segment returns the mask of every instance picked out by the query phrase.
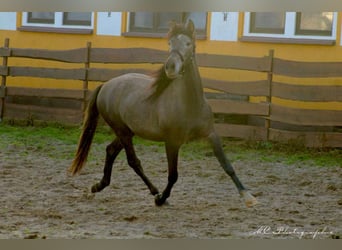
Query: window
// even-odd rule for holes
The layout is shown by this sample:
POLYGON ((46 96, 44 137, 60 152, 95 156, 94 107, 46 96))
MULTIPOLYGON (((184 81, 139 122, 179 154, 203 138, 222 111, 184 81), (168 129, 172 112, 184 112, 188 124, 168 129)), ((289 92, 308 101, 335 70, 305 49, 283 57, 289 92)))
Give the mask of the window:
POLYGON ((314 13, 296 13, 296 34, 307 35, 329 36, 333 35, 332 34, 333 22, 333 13, 331 12, 318 12, 314 13))
POLYGON ((284 33, 285 25, 285 13, 260 12, 256 13, 257 12, 253 12, 250 16, 250 32, 253 33, 263 33, 280 34, 284 33))
POLYGON ((158 13, 148 12, 131 12, 129 16, 129 28, 128 26, 129 33, 125 34, 128 35, 132 32, 136 34, 138 33, 144 36, 153 36, 157 35, 161 36, 168 32, 169 26, 169 21, 185 22, 189 19, 193 19, 196 29, 196 34, 199 35, 205 36, 206 33, 207 15, 205 12, 162 12, 158 13))
POLYGON ((54 12, 29 12, 27 15, 27 22, 30 23, 38 23, 49 24, 53 24, 55 21, 54 12))
POLYGON ((64 12, 63 15, 63 24, 66 25, 73 25, 90 26, 91 24, 91 13, 89 12, 64 12))
POLYGON ((39 31, 47 31, 52 32, 60 30, 64 31, 67 29, 74 29, 72 30, 80 29, 93 30, 93 14, 90 12, 24 12, 22 17, 22 27, 18 30, 39 31))
POLYGON ((245 15, 244 32, 241 41, 256 41, 294 43, 304 43, 329 44, 334 44, 336 37, 337 13, 331 12, 286 12, 282 13, 278 12, 247 12, 245 15))

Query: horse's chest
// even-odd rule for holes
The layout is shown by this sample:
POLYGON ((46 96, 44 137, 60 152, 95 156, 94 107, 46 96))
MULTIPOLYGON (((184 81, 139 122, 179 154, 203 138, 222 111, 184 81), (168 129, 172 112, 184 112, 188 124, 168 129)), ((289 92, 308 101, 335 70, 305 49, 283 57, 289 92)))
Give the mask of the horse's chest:
POLYGON ((170 112, 160 120, 160 124, 162 128, 162 130, 176 138, 177 138, 183 141, 187 141, 191 140, 195 138, 206 136, 208 130, 210 126, 209 120, 204 117, 202 113, 194 112, 196 111, 190 112, 185 112, 183 108, 177 112, 170 112))

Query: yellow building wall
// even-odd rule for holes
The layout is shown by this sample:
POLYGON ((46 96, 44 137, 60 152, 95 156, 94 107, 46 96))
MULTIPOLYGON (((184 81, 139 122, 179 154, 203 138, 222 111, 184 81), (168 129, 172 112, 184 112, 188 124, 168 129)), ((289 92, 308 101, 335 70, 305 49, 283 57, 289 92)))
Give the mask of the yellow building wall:
MULTIPOLYGON (((342 13, 338 14, 338 21, 336 45, 329 46, 313 45, 277 44, 238 41, 234 42, 222 41, 210 41, 210 12, 208 16, 207 35, 208 39, 197 41, 197 53, 222 54, 241 56, 261 57, 268 55, 270 48, 275 51, 275 57, 292 60, 305 61, 341 61, 342 57, 342 46, 340 46, 341 19, 342 13)), ((125 48, 135 47, 156 48, 163 50, 167 50, 167 43, 165 39, 161 38, 151 38, 115 36, 102 36, 96 35, 96 12, 95 14, 94 33, 88 35, 72 34, 49 33, 18 31, 8 31, 0 30, 0 45, 5 38, 10 38, 10 47, 21 48, 33 48, 57 50, 63 50, 86 47, 87 42, 92 42, 92 47, 125 48)), ((7 86, 25 86, 47 88, 82 88, 82 81, 77 81, 57 80, 32 78, 12 77, 8 77, 7 86)), ((200 69, 202 77, 221 79, 242 80, 252 80, 265 79, 266 75, 264 74, 233 70, 206 69, 202 68, 200 69)), ((274 97, 272 101, 285 106, 306 108, 311 109, 329 109, 342 110, 342 103, 338 102, 326 103, 304 102, 295 102, 287 100, 282 100, 274 97)), ((342 85, 342 78, 308 79, 275 76, 273 80, 282 82, 298 84, 337 85, 342 85)), ((52 67, 68 67, 72 68, 83 67, 83 65, 79 65, 54 62, 49 62, 42 60, 19 59, 9 58, 9 65, 27 65, 39 67, 45 66, 52 67)), ((239 37, 242 37, 243 27, 243 13, 241 13, 239 20, 239 37)), ((122 31, 125 31, 127 16, 124 12, 122 16, 122 31)), ((17 27, 21 26, 21 14, 17 12, 17 27)), ((159 65, 140 65, 140 67, 145 67, 151 69, 156 69, 159 65)), ((89 88, 93 88, 99 83, 92 83, 89 88)), ((113 67, 109 65, 100 65, 100 67, 113 67)))

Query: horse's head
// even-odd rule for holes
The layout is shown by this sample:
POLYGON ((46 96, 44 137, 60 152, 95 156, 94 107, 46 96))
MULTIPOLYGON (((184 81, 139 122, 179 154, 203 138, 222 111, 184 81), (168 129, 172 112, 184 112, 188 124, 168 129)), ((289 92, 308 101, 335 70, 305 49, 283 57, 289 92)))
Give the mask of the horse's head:
POLYGON ((185 25, 173 23, 171 27, 168 35, 169 43, 169 48, 170 54, 165 64, 164 70, 168 78, 173 79, 177 78, 184 73, 185 64, 186 65, 190 63, 194 55, 195 47, 195 28, 192 20, 188 20, 185 25))

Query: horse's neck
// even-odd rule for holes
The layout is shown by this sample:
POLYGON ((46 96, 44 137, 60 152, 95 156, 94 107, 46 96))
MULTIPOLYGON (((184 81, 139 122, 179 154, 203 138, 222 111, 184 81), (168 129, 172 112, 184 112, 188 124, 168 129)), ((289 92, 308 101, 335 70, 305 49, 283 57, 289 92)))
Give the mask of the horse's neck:
POLYGON ((198 108, 201 108, 204 100, 203 97, 203 88, 200 75, 199 72, 195 58, 194 57, 188 69, 186 69, 183 77, 184 79, 183 88, 184 94, 183 96, 185 99, 186 104, 195 111, 197 107, 198 108))
POLYGON ((203 95, 203 89, 200 76, 197 65, 194 58, 191 63, 184 69, 184 73, 182 77, 174 79, 173 81, 168 84, 168 86, 158 100, 158 106, 161 107, 159 110, 167 110, 168 115, 169 117, 173 115, 175 119, 179 119, 180 116, 185 117, 190 120, 194 120, 194 117, 200 117, 200 114, 203 110, 203 104, 205 103, 203 95))

